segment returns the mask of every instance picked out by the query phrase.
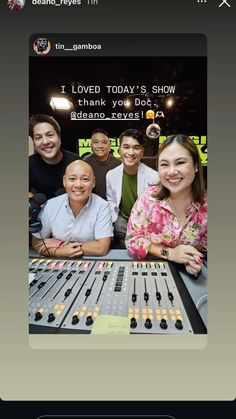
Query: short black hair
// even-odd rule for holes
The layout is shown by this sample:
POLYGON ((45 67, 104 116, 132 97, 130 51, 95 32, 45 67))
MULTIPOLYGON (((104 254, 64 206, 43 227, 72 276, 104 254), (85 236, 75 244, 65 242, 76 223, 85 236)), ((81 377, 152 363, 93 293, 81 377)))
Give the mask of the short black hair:
POLYGON ((57 121, 51 116, 43 114, 35 114, 31 116, 29 120, 29 134, 32 138, 33 140, 33 132, 34 126, 38 124, 39 123, 47 123, 53 126, 59 138, 61 138, 61 129, 57 121))
POLYGON ((144 136, 142 132, 136 129, 128 129, 121 133, 121 134, 119 138, 120 140, 120 145, 121 147, 122 141, 125 136, 134 138, 135 139, 139 142, 140 145, 144 146, 146 141, 144 136))
POLYGON ((107 131, 102 128, 98 128, 94 129, 91 135, 91 138, 94 134, 99 133, 104 134, 105 136, 109 138, 109 135, 107 131))

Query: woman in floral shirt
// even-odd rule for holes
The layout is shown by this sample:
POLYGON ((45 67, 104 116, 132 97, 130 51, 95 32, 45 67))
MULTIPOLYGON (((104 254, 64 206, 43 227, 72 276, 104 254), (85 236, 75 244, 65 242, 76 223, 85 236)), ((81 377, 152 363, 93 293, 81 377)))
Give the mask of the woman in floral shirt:
POLYGON ((207 246, 207 207, 201 163, 197 147, 191 139, 183 135, 170 135, 160 147, 158 153, 158 169, 161 183, 148 187, 139 198, 134 205, 129 219, 126 240, 126 246, 132 258, 143 259, 149 254, 176 262, 185 264, 188 273, 196 275, 201 271, 203 252, 207 246))

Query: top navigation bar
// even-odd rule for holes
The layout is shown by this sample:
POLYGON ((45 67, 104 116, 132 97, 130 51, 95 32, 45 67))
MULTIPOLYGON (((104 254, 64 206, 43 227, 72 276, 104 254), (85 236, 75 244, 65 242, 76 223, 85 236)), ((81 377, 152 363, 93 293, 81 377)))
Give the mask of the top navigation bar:
POLYGON ((156 33, 144 34, 140 33, 134 34, 96 34, 98 33, 90 34, 70 34, 68 33, 64 34, 38 33, 31 36, 29 42, 29 55, 32 56, 118 56, 207 56, 207 40, 204 34, 176 34, 174 33, 170 34, 156 33))

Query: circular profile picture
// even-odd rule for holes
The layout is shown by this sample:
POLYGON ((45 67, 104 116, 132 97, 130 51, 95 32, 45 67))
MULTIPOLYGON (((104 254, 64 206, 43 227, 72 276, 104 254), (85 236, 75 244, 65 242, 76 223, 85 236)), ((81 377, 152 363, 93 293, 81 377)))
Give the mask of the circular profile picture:
POLYGON ((41 38, 37 38, 34 43, 33 46, 34 51, 39 55, 45 55, 50 51, 51 47, 51 45, 48 39, 43 37, 41 38))
POLYGON ((24 6, 25 4, 25 0, 7 0, 7 4, 9 9, 12 11, 16 12, 21 10, 24 6))

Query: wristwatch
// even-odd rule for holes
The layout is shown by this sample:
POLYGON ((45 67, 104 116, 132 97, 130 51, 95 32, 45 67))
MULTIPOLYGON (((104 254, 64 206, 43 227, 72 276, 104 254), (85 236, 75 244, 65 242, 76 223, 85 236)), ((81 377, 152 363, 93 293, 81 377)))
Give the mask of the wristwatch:
POLYGON ((165 259, 168 259, 169 255, 169 250, 168 249, 163 247, 161 250, 161 257, 165 259))

